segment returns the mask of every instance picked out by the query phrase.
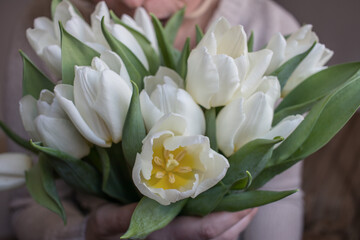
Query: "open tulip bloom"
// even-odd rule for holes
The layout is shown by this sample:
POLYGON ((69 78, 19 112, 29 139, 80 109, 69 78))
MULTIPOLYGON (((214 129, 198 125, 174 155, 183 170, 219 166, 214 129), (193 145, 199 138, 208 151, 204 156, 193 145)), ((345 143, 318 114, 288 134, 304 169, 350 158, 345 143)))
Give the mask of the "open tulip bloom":
POLYGON ((324 66, 333 53, 321 43, 309 24, 287 37, 275 33, 263 50, 252 50, 254 34, 249 39, 242 26, 232 26, 223 17, 214 22, 205 35, 197 28, 197 45, 190 51, 188 40, 181 52, 172 46, 185 12, 184 8, 175 14, 164 28, 155 16, 150 16, 141 8, 137 9, 133 18, 125 15, 120 18, 110 11, 104 2, 100 2, 91 16, 91 25, 85 22, 71 2, 54 0, 52 4, 52 20, 42 17, 35 20, 33 29, 27 29, 27 37, 30 44, 52 73, 53 80, 41 72, 22 51, 24 65, 23 96, 19 104, 21 119, 30 140, 19 137, 1 121, 0 126, 15 142, 40 156, 32 168, 28 157, 18 154, 0 155, 0 190, 15 187, 25 183, 30 193, 37 202, 60 216, 66 223, 66 215, 55 188, 55 179, 59 177, 75 189, 120 204, 139 202, 133 214, 129 229, 122 238, 142 238, 166 225, 179 214, 203 216, 215 211, 237 211, 274 202, 295 193, 296 189, 278 192, 257 190, 271 179, 324 146, 344 126, 360 105, 360 62, 349 63, 328 67, 324 66))

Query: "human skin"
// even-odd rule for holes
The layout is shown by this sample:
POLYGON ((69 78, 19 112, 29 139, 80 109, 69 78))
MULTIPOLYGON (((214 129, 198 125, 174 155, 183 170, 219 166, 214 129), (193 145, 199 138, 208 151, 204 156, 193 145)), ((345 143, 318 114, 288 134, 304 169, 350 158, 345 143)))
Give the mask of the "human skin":
MULTIPOLYGON (((246 228, 256 214, 257 209, 249 209, 244 211, 234 212, 218 212, 212 213, 204 217, 184 216, 178 217, 164 228, 154 232, 145 239, 150 240, 159 240, 163 239, 172 240, 187 240, 185 239, 198 240, 212 239, 215 240, 236 240, 241 232, 246 228)), ((86 232, 86 240, 111 240, 119 239, 120 236, 124 234, 129 227, 131 216, 136 206, 136 202, 128 205, 122 206, 111 204, 107 204, 102 206, 95 211, 91 213, 88 220, 86 232)))

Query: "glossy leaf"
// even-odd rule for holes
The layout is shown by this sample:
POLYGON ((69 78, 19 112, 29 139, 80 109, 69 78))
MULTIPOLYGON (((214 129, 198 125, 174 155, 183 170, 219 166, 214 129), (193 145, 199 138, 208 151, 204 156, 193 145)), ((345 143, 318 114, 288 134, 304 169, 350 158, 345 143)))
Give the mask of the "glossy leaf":
POLYGON ((230 186, 236 183, 240 180, 248 176, 246 171, 249 171, 253 177, 256 177, 259 172, 265 167, 272 154, 274 145, 282 141, 282 138, 277 138, 273 140, 263 139, 257 139, 250 142, 245 145, 241 148, 229 158, 230 167, 222 181, 225 185, 230 186))
POLYGON ((9 138, 15 142, 15 143, 24 148, 35 153, 39 153, 38 152, 28 141, 24 139, 19 136, 9 128, 6 124, 1 121, 0 122, 0 127, 9 138))
POLYGON ((297 192, 297 190, 293 190, 289 191, 276 192, 270 191, 257 191, 239 192, 235 192, 224 197, 215 210, 216 211, 227 211, 234 212, 257 207, 277 201, 284 198, 297 192))
POLYGON ((75 65, 80 66, 90 66, 93 58, 100 55, 98 52, 84 44, 84 43, 74 37, 65 30, 61 23, 59 23, 61 34, 61 45, 62 67, 62 84, 68 84, 73 85, 75 74, 75 68, 74 70, 75 65))
POLYGON ((182 78, 183 79, 187 78, 186 77, 187 71, 187 62, 190 52, 190 38, 187 38, 187 39, 182 50, 177 66, 177 71, 182 78))
POLYGON ((29 95, 33 96, 35 99, 39 99, 40 93, 43 89, 47 89, 51 91, 53 91, 55 84, 51 82, 51 80, 42 73, 28 57, 24 52, 20 50, 20 54, 22 57, 23 65, 23 69, 22 96, 29 95))
POLYGON ((282 89, 285 86, 289 78, 298 66, 306 57, 311 51, 315 45, 317 43, 314 43, 308 50, 303 53, 296 56, 290 59, 282 65, 276 70, 270 75, 275 76, 278 78, 282 89))
POLYGON ((186 199, 177 202, 169 205, 162 205, 155 201, 144 196, 138 204, 132 216, 129 229, 127 231, 120 239, 124 239, 131 238, 131 239, 144 238, 151 233, 164 227, 172 221, 180 212, 186 203, 186 199))
POLYGON ((332 92, 332 91, 350 80, 360 74, 360 62, 353 63, 342 64, 330 67, 315 74, 311 76, 305 80, 301 83, 286 96, 276 109, 275 113, 282 111, 290 107, 296 106, 307 103, 312 103, 322 98, 332 92))
POLYGON ((146 69, 141 62, 133 52, 121 42, 114 37, 107 29, 104 22, 104 17, 101 22, 102 31, 104 36, 106 39, 112 50, 118 54, 123 61, 126 68, 129 74, 131 80, 135 82, 141 91, 143 88, 143 78, 146 76, 150 75, 150 74, 146 69))
POLYGON ((204 216, 212 212, 220 202, 223 198, 225 194, 229 191, 229 188, 220 182, 220 183, 206 191, 202 193, 195 198, 189 198, 182 212, 183 214, 188 215, 204 216))
POLYGON ((164 29, 161 24, 160 22, 155 15, 151 14, 152 20, 154 27, 154 28, 158 42, 159 49, 163 59, 165 66, 174 70, 176 70, 175 58, 173 54, 173 49, 168 40, 165 33, 164 29))
POLYGON ((137 41, 141 47, 144 53, 149 64, 149 71, 151 75, 155 75, 159 67, 160 63, 159 57, 158 55, 151 45, 151 42, 142 34, 136 30, 132 28, 126 24, 120 19, 117 17, 113 11, 110 11, 110 14, 114 22, 123 26, 132 34, 137 41))
POLYGON ((196 43, 198 44, 200 42, 204 35, 203 32, 199 26, 200 25, 196 25, 196 43))
POLYGON ((254 32, 252 31, 247 43, 248 48, 248 52, 253 52, 254 40, 254 32))
POLYGON ((55 180, 52 171, 51 167, 48 165, 46 157, 42 154, 40 154, 39 161, 35 166, 25 173, 26 179, 26 185, 29 192, 33 199, 39 204, 45 207, 60 216, 63 220, 66 225, 66 215, 63 207, 58 196, 55 184, 55 180))
MULTIPOLYGON (((97 147, 97 151, 99 155, 102 166, 103 180, 102 185, 102 189, 106 194, 115 199, 125 204, 133 202, 129 199, 132 197, 128 193, 129 191, 127 190, 128 186, 124 185, 121 181, 121 176, 118 170, 117 166, 115 166, 115 161, 111 161, 108 154, 105 149, 97 147)), ((116 161, 122 161, 121 160, 121 159, 116 159, 116 161)))
POLYGON ((168 21, 164 29, 165 38, 166 38, 169 43, 169 44, 173 45, 179 29, 183 21, 184 16, 185 12, 185 8, 182 8, 182 9, 176 12, 168 21))
POLYGON ((142 116, 140 105, 139 91, 135 83, 133 83, 133 92, 131 100, 129 109, 127 113, 124 125, 123 132, 122 148, 129 167, 132 168, 135 162, 136 157, 137 153, 140 153, 142 148, 142 142, 146 135, 146 130, 142 116))
POLYGON ((47 147, 40 146, 32 142, 31 142, 34 147, 43 153, 47 155, 50 159, 49 161, 51 165, 60 177, 67 183, 76 189, 95 195, 99 196, 103 196, 101 189, 101 177, 97 170, 89 164, 84 161, 79 160, 67 154, 51 148, 47 147))
POLYGON ((210 142, 210 146, 213 150, 217 152, 218 151, 216 135, 216 109, 214 108, 210 108, 212 109, 205 109, 205 114, 206 128, 205 135, 209 138, 210 142))

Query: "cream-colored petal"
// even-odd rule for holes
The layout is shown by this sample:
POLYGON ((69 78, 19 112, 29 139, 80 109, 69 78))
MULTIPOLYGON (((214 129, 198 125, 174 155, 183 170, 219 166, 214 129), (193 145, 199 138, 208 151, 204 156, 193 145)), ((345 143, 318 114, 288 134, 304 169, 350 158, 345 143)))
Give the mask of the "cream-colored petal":
POLYGON ((273 52, 273 56, 272 57, 271 62, 265 74, 268 75, 275 71, 278 67, 280 67, 283 63, 285 59, 285 52, 286 46, 287 44, 285 39, 281 33, 276 33, 270 40, 266 48, 267 49, 271 50, 273 52))
POLYGON ((272 139, 278 136, 280 136, 286 139, 297 127, 304 119, 305 118, 301 115, 293 115, 287 117, 282 120, 274 127, 267 133, 263 136, 263 138, 268 139, 272 139))
POLYGON ((120 75, 122 79, 126 81, 130 88, 132 89, 132 84, 131 84, 129 75, 124 63, 120 57, 114 52, 109 50, 102 52, 101 56, 100 54, 100 59, 103 60, 110 69, 120 75))
POLYGON ((140 26, 143 32, 146 37, 151 43, 152 47, 154 48, 157 53, 158 51, 158 45, 156 36, 154 28, 149 16, 144 8, 140 7, 138 7, 135 11, 134 18, 138 26, 140 26))
POLYGON ((0 191, 2 191, 18 187, 25 183, 25 172, 31 168, 32 163, 31 158, 27 155, 19 153, 2 153, 0 156, 0 191))
POLYGON ((38 55, 42 54, 45 47, 52 45, 57 45, 59 44, 56 38, 45 30, 39 29, 34 29, 28 28, 26 31, 26 36, 29 43, 38 55))
POLYGON ((59 45, 49 45, 43 49, 43 52, 41 56, 40 54, 41 59, 44 61, 46 65, 50 70, 56 77, 58 80, 61 79, 62 74, 61 55, 61 49, 59 45))
POLYGON ((247 43, 247 39, 246 34, 244 29, 242 25, 238 25, 232 27, 228 30, 222 35, 218 37, 217 36, 218 41, 217 54, 224 54, 233 58, 237 58, 244 55, 246 56, 248 52, 247 43))
POLYGON ((123 127, 130 102, 132 93, 132 90, 122 78, 114 72, 110 70, 104 70, 101 75, 100 83, 96 99, 93 106, 95 110, 105 123, 110 133, 113 142, 117 143, 121 140, 123 127))
POLYGON ((227 156, 232 155, 235 151, 235 147, 236 135, 246 118, 244 110, 244 99, 238 98, 227 105, 220 111, 217 117, 216 122, 216 131, 217 143, 220 150, 227 156))
POLYGON ((90 17, 91 23, 91 27, 94 34, 94 38, 95 38, 97 42, 109 48, 108 44, 102 33, 101 25, 101 21, 104 16, 104 21, 106 26, 110 24, 110 15, 109 10, 105 2, 106 1, 101 1, 99 2, 98 2, 93 13, 92 13, 90 17))
MULTIPOLYGON (((170 131, 176 135, 183 135, 187 130, 187 124, 186 119, 182 116, 178 114, 171 113, 171 114, 164 115, 152 128, 148 134, 149 137, 157 132, 166 131, 170 131)), ((147 139, 147 138, 148 137, 144 138, 147 139)))
POLYGON ((219 75, 217 71, 217 67, 214 62, 212 56, 208 52, 206 48, 195 48, 190 54, 188 61, 188 70, 186 82, 186 89, 194 99, 197 103, 208 109, 213 106, 211 104, 211 99, 213 95, 219 91, 220 86, 220 82, 219 75))
POLYGON ((142 115, 144 119, 145 124, 147 131, 151 131, 150 130, 158 121, 164 114, 163 112, 158 109, 156 105, 152 102, 149 96, 144 89, 140 94, 140 103, 142 115))
POLYGON ((74 126, 69 120, 65 119, 56 118, 48 117, 44 115, 40 115, 35 119, 36 124, 41 140, 44 144, 44 145, 61 151, 67 153, 72 156, 76 158, 81 158, 89 154, 90 148, 88 143, 79 133, 74 126))
POLYGON ((184 88, 184 80, 173 70, 166 67, 160 66, 155 76, 148 76, 144 78, 144 88, 149 95, 156 89, 157 85, 161 85, 166 84, 171 85, 178 88, 184 88))
POLYGON ((55 88, 54 92, 57 100, 72 122, 84 138, 85 138, 90 142, 103 147, 109 147, 112 143, 104 139, 100 137, 91 129, 77 109, 74 104, 74 97, 73 95, 74 87, 70 85, 62 84, 58 84, 55 88))

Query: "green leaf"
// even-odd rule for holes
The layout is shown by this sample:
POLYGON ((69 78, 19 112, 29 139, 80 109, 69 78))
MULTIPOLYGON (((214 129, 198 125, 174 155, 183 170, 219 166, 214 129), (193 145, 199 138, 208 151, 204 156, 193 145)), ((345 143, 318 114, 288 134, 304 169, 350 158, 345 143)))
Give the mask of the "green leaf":
POLYGON ((247 43, 248 48, 248 52, 253 52, 254 38, 254 32, 252 31, 247 43))
POLYGON ((44 89, 49 89, 47 90, 53 91, 55 85, 42 73, 28 57, 24 52, 20 50, 19 53, 21 54, 23 62, 23 79, 22 86, 23 90, 22 92, 22 96, 29 95, 33 96, 36 99, 38 99, 41 91, 44 89))
POLYGON ((240 192, 235 192, 224 197, 215 210, 216 211, 227 211, 234 212, 257 207, 277 201, 284 198, 297 192, 297 190, 293 190, 289 191, 276 192, 270 191, 256 191, 240 192))
POLYGON ((195 198, 189 198, 182 212, 185 215, 189 215, 204 216, 212 212, 220 202, 223 198, 224 195, 228 192, 229 188, 220 182, 220 183, 206 191, 202 193, 195 198))
POLYGON ((183 21, 184 16, 185 12, 185 7, 175 13, 168 21, 164 29, 165 38, 166 38, 169 43, 169 44, 173 45, 179 29, 183 21))
POLYGON ((187 71, 187 62, 190 52, 190 38, 187 38, 187 39, 182 50, 177 66, 177 71, 182 78, 183 79, 187 78, 186 77, 187 71))
POLYGON ((39 204, 50 210, 60 216, 63 220, 66 225, 66 215, 63 207, 59 199, 56 189, 54 176, 53 176, 51 167, 48 165, 46 157, 42 154, 40 154, 39 161, 35 166, 25 173, 26 181, 26 185, 29 192, 33 199, 39 204))
POLYGON ((119 173, 119 169, 117 163, 123 159, 116 159, 111 160, 107 152, 103 149, 99 147, 96 147, 98 153, 102 164, 103 176, 102 190, 108 195, 113 198, 125 204, 127 204, 135 201, 135 199, 131 199, 132 197, 128 190, 128 186, 124 185, 121 179, 121 173, 119 173))
POLYGON ((300 160, 289 160, 291 161, 287 161, 272 165, 272 166, 267 167, 254 179, 252 183, 248 188, 249 190, 253 190, 257 189, 261 187, 265 184, 271 179, 278 174, 279 174, 292 166, 298 162, 300 160))
POLYGON ((1 121, 0 122, 0 127, 8 137, 12 140, 17 144, 22 147, 37 154, 38 152, 28 141, 24 139, 19 136, 8 127, 7 128, 6 124, 1 121))
POLYGON ((117 17, 113 11, 110 11, 110 14, 114 22, 123 26, 132 34, 137 41, 141 47, 144 53, 149 64, 149 71, 151 75, 155 75, 158 69, 160 64, 160 60, 158 55, 152 46, 150 41, 142 34, 136 30, 132 28, 126 24, 117 17))
POLYGON ((127 161, 129 167, 133 167, 136 157, 137 153, 140 153, 142 148, 142 142, 146 135, 146 131, 144 123, 142 116, 140 105, 139 92, 136 84, 133 82, 133 92, 129 108, 126 117, 123 130, 122 143, 123 152, 127 161))
POLYGON ((62 66, 62 84, 68 84, 73 85, 75 74, 75 65, 80 66, 90 66, 93 58, 100 55, 99 53, 86 45, 76 38, 74 37, 65 30, 61 23, 59 23, 61 34, 61 44, 62 66))
POLYGON ((225 185, 230 186, 236 183, 240 180, 248 176, 246 171, 249 171, 253 177, 256 177, 259 172, 264 168, 268 161, 271 157, 273 150, 273 146, 283 140, 282 138, 275 138, 274 140, 262 139, 257 139, 252 141, 248 143, 242 147, 235 153, 229 158, 230 167, 222 181, 225 185))
POLYGON ((276 109, 274 113, 277 113, 291 107, 302 105, 306 104, 306 103, 310 104, 315 102, 327 95, 336 89, 340 86, 349 81, 353 78, 360 74, 359 72, 360 68, 360 62, 353 63, 349 63, 333 66, 319 72, 311 76, 305 80, 289 93, 283 100, 276 109))
POLYGON ((291 115, 302 114, 309 111, 313 106, 316 102, 316 100, 312 101, 311 101, 298 104, 299 105, 290 106, 281 110, 274 114, 272 125, 273 126, 277 125, 280 121, 286 117, 291 115))
POLYGON ((164 61, 165 66, 174 70, 176 70, 175 58, 173 54, 173 49, 168 40, 165 34, 164 28, 162 26, 160 22, 155 15, 151 14, 152 20, 154 27, 154 28, 158 42, 159 49, 161 54, 164 61))
POLYGON ((200 42, 204 35, 200 27, 198 27, 200 26, 196 24, 196 43, 198 44, 200 42))
POLYGON ((214 108, 210 108, 212 109, 205 109, 205 114, 206 128, 205 135, 209 138, 210 142, 210 146, 213 150, 217 152, 218 150, 216 136, 216 109, 214 108))
POLYGON ((252 176, 250 172, 248 171, 246 171, 247 176, 241 179, 235 183, 231 186, 231 190, 243 190, 249 188, 250 184, 251 186, 252 180, 252 176))
POLYGON ((40 146, 36 144, 31 141, 32 146, 48 156, 50 158, 49 162, 60 177, 64 179, 64 181, 76 189, 92 194, 103 197, 101 189, 101 177, 97 170, 92 166, 84 161, 82 161, 60 151, 47 147, 40 146))
POLYGON ((278 148, 274 150, 271 161, 272 165, 268 166, 255 180, 251 188, 260 187, 276 175, 280 173, 293 165, 297 162, 313 153, 329 142, 334 135, 340 130, 356 111, 360 105, 360 77, 359 75, 333 93, 324 98, 320 102, 316 103, 304 120, 295 130, 278 148))
POLYGON ((117 53, 123 61, 126 68, 129 74, 131 80, 135 82, 141 91, 143 88, 143 78, 151 74, 148 71, 137 57, 128 47, 114 37, 107 29, 104 22, 104 17, 101 22, 102 31, 105 38, 113 51, 117 53))
POLYGON ((180 212, 186 203, 186 199, 177 202, 169 205, 162 205, 155 201, 144 196, 138 204, 132 216, 129 229, 127 231, 120 239, 135 238, 144 238, 151 233, 164 227, 174 219, 180 212))
POLYGON ((290 59, 281 66, 270 75, 275 76, 278 78, 281 86, 281 89, 285 86, 289 78, 297 67, 302 62, 315 46, 316 42, 308 49, 308 50, 303 53, 296 56, 290 59))

